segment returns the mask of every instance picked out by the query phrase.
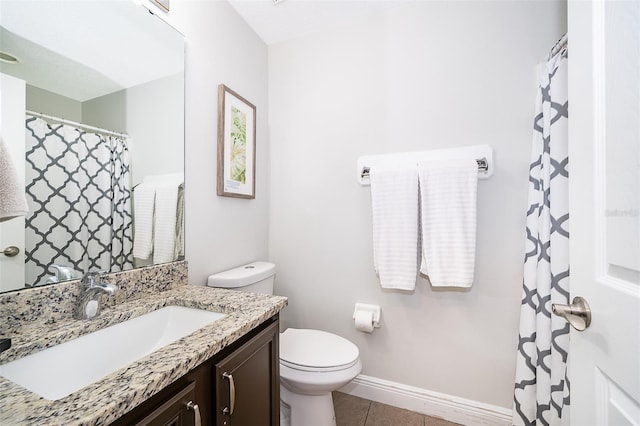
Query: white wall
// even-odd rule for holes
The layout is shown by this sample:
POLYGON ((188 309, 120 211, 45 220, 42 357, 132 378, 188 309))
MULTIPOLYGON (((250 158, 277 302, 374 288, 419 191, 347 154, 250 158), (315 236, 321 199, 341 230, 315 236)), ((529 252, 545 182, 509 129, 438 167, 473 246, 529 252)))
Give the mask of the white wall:
POLYGON ((173 173, 182 173, 184 169, 184 75, 179 73, 84 102, 82 111, 83 123, 114 131, 126 133, 131 137, 130 149, 132 169, 132 186, 140 182, 144 176, 173 173))
POLYGON ((566 29, 565 5, 560 2, 428 2, 403 5, 349 27, 269 46, 269 109, 271 137, 271 189, 269 258, 278 265, 276 293, 289 296, 289 306, 281 315, 285 326, 319 328, 342 335, 358 344, 366 375, 507 408, 511 408, 519 316, 528 166, 533 117, 537 64, 566 29), (413 294, 381 290, 372 266, 370 191, 356 183, 356 158, 361 155, 441 148, 489 143, 494 148, 496 169, 492 179, 479 182, 476 278, 471 291, 436 291, 420 279, 413 294), (352 316, 355 301, 382 305, 382 327, 369 336, 354 330, 352 316))
MULTIPOLYGON (((158 13, 185 35, 186 47, 185 79, 186 83, 185 118, 186 147, 185 151, 186 255, 189 265, 189 280, 191 284, 205 284, 209 274, 255 260, 267 258, 268 215, 269 195, 268 174, 269 138, 267 126, 267 47, 227 3, 220 1, 171 1, 171 10, 168 14, 158 13), (257 143, 256 198, 252 200, 216 196, 217 90, 219 84, 225 84, 257 106, 257 143)), ((158 10, 156 6, 150 5, 151 9, 158 10)))
POLYGON ((180 73, 145 84, 140 85, 127 90, 127 132, 132 138, 132 185, 140 182, 144 176, 172 173, 182 173, 184 169, 184 147, 182 142, 184 137, 184 75, 180 73))
POLYGON ((77 122, 81 122, 82 118, 82 103, 73 99, 30 85, 26 85, 26 109, 30 111, 37 112, 77 122))

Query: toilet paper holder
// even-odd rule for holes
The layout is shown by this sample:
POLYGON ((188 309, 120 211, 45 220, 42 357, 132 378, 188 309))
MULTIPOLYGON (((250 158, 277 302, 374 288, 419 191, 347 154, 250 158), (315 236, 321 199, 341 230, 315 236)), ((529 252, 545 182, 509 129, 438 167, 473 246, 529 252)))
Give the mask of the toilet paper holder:
POLYGON ((372 320, 374 328, 380 328, 380 324, 381 308, 379 305, 375 305, 360 303, 356 303, 354 312, 353 316, 354 321, 358 312, 372 312, 372 320))

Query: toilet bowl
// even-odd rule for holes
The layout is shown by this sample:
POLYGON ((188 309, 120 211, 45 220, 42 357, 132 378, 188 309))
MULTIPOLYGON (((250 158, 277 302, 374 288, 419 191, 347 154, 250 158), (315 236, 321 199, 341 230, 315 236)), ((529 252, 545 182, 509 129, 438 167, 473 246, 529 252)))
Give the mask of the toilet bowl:
POLYGON ((339 336, 319 330, 289 328, 280 335, 280 363, 281 399, 290 410, 290 425, 321 426, 335 425, 335 417, 331 393, 353 380, 360 372, 362 368, 358 348, 351 342, 339 336))
MULTIPOLYGON (((335 416, 331 393, 353 380, 362 371, 358 347, 348 340, 334 334, 318 330, 289 328, 280 334, 279 353, 281 413, 281 426, 335 426, 335 416)), ((256 262, 209 276, 207 285, 257 293, 272 294, 275 271, 275 265, 267 262, 256 262)))

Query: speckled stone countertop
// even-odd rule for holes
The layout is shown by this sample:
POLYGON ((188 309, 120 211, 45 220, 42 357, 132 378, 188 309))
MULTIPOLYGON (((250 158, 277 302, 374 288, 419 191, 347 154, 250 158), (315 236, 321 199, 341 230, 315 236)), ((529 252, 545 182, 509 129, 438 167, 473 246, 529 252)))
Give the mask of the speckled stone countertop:
MULTIPOLYGON (((90 332, 166 306, 184 306, 226 313, 225 317, 139 360, 68 396, 56 401, 46 400, 0 376, 0 425, 105 425, 117 419, 215 354, 284 308, 287 303, 286 298, 191 285, 183 285, 185 280, 169 280, 170 284, 160 291, 144 293, 144 297, 134 298, 104 307, 99 317, 93 320, 75 320, 64 314, 65 307, 57 315, 21 322, 32 310, 16 308, 20 294, 14 293, 12 299, 2 301, 2 336, 12 337, 12 348, 1 355, 0 363, 5 363, 90 332)), ((44 306, 42 302, 32 301, 33 305, 44 306)))

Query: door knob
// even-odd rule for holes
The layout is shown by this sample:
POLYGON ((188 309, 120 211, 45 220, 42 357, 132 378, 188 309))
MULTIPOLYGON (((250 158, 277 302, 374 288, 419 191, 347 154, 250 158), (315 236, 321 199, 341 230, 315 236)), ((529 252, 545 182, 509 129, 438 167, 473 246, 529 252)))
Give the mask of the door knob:
POLYGON ((10 246, 6 248, 5 248, 2 253, 3 254, 8 257, 13 257, 17 255, 20 251, 18 247, 14 246, 10 246))
POLYGON ((583 331, 591 325, 591 311, 587 301, 583 298, 578 296, 573 299, 572 304, 568 305, 556 304, 552 304, 552 312, 556 315, 565 318, 573 328, 579 331, 583 331))

